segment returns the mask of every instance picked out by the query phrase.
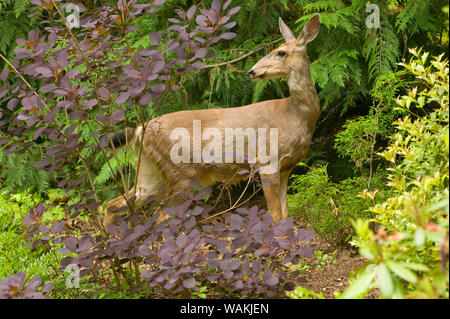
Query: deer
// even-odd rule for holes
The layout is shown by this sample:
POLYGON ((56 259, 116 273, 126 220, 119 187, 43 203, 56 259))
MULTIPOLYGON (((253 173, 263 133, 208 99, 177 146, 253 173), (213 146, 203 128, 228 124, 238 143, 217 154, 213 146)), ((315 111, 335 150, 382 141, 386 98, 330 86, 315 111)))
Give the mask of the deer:
POLYGON ((320 102, 310 74, 310 64, 307 54, 307 45, 317 37, 320 28, 319 15, 315 14, 305 25, 297 38, 280 17, 278 22, 280 31, 285 42, 257 62, 248 72, 249 79, 253 81, 282 78, 286 80, 289 88, 290 96, 286 98, 264 101, 239 107, 179 111, 162 115, 134 128, 127 128, 113 138, 112 142, 115 147, 130 145, 134 146, 136 174, 135 185, 129 191, 107 203, 103 224, 105 228, 116 221, 116 217, 130 214, 129 199, 133 197, 132 209, 141 208, 149 196, 161 196, 179 193, 192 188, 191 180, 197 180, 202 186, 210 186, 219 182, 230 181, 237 183, 246 176, 235 172, 244 169, 256 169, 262 182, 262 187, 268 210, 272 216, 274 223, 288 218, 287 190, 289 176, 295 166, 306 158, 316 124, 320 114, 320 102), (190 135, 186 142, 198 149, 198 142, 193 141, 194 121, 201 122, 201 133, 213 128, 223 133, 227 128, 251 128, 255 130, 277 128, 276 143, 272 142, 268 133, 265 140, 266 148, 271 144, 277 148, 276 169, 266 170, 267 164, 262 162, 258 156, 253 163, 222 163, 214 166, 209 162, 192 161, 187 163, 171 160, 171 150, 179 140, 174 140, 172 134, 178 128, 183 128, 190 135))

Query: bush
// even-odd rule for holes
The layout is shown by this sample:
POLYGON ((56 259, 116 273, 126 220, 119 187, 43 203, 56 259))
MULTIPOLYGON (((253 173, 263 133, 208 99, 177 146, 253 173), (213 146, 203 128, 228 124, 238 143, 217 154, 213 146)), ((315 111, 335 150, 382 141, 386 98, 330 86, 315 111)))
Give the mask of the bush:
POLYGON ((387 298, 448 298, 449 278, 448 260, 449 254, 448 240, 449 236, 449 117, 448 109, 449 97, 448 60, 442 60, 442 56, 434 57, 428 62, 429 54, 414 50, 409 50, 413 56, 408 64, 401 64, 421 81, 420 86, 412 88, 407 94, 396 100, 399 108, 409 115, 396 121, 397 133, 392 138, 392 143, 381 155, 392 164, 389 170, 389 184, 393 190, 393 196, 382 203, 374 206, 371 210, 376 216, 372 221, 382 226, 376 235, 370 230, 368 220, 359 220, 353 224, 359 237, 353 244, 359 248, 361 255, 369 259, 368 263, 359 273, 342 297, 351 298, 363 294, 374 287, 380 288, 382 295, 387 298))
POLYGON ((19 271, 24 271, 30 276, 40 276, 45 280, 49 280, 52 270, 58 269, 61 256, 56 253, 57 247, 50 247, 40 246, 33 250, 25 246, 26 242, 26 233, 23 224, 24 217, 28 214, 31 207, 41 200, 40 196, 23 193, 11 195, 4 192, 0 194, 0 278, 8 277, 19 271))
POLYGON ((187 296, 191 293, 198 293, 203 285, 214 288, 216 293, 227 295, 264 296, 271 297, 284 295, 284 291, 292 287, 293 283, 282 265, 290 263, 297 264, 301 256, 314 257, 315 245, 306 244, 314 237, 314 232, 303 229, 294 230, 292 219, 283 220, 273 225, 272 216, 255 207, 248 209, 241 208, 234 213, 226 217, 225 222, 199 227, 201 219, 209 217, 210 205, 202 206, 202 199, 208 195, 208 189, 203 188, 194 196, 176 207, 165 207, 163 211, 171 217, 167 222, 157 224, 160 212, 155 214, 147 221, 144 216, 132 215, 130 219, 108 227, 110 232, 114 237, 107 239, 98 234, 75 237, 63 232, 64 222, 54 223, 51 227, 40 221, 45 208, 40 204, 24 219, 28 226, 28 237, 35 247, 39 243, 61 244, 65 246, 57 251, 65 257, 60 261, 63 269, 70 265, 76 265, 80 270, 80 277, 94 276, 112 269, 114 277, 113 281, 120 291, 127 289, 138 292, 149 287, 160 293, 187 296), (141 284, 143 280, 149 283, 146 287, 141 284))
MULTIPOLYGON (((360 218, 369 218, 374 215, 367 210, 372 206, 372 201, 362 198, 358 198, 358 194, 364 190, 367 186, 367 182, 365 178, 361 177, 350 178, 336 183, 331 181, 328 175, 326 166, 322 166, 311 169, 306 175, 293 175, 291 187, 295 194, 288 196, 288 202, 290 210, 297 213, 303 222, 313 229, 319 238, 323 239, 335 247, 345 245, 354 233, 352 228, 351 219, 360 218)), ((376 174, 373 181, 373 188, 383 191, 384 189, 382 174, 376 174)), ((381 192, 380 197, 386 196, 385 192, 381 192)))
POLYGON ((340 157, 348 157, 356 164, 356 168, 362 169, 364 165, 368 164, 371 160, 371 150, 376 142, 376 136, 379 139, 390 135, 392 131, 391 124, 394 119, 395 113, 381 113, 377 119, 377 114, 372 111, 369 115, 360 117, 354 120, 347 121, 342 130, 336 135, 335 144, 335 148, 340 157))
POLYGON ((32 277, 27 284, 25 284, 27 275, 24 272, 20 271, 13 275, 0 281, 0 299, 48 299, 51 297, 44 295, 54 289, 54 284, 50 283, 45 284, 39 291, 37 289, 41 286, 42 282, 41 278, 37 276, 32 277))

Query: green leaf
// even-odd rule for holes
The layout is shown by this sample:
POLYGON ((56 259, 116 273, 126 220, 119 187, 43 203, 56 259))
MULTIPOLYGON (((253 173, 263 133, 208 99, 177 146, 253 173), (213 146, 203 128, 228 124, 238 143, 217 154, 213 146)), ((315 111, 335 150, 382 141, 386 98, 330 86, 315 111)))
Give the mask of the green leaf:
POLYGON ((380 264, 377 268, 376 272, 377 274, 377 285, 380 289, 383 295, 383 296, 390 297, 392 296, 394 288, 390 272, 385 264, 380 264))
POLYGON ((427 231, 426 236, 427 239, 436 243, 441 243, 445 238, 446 234, 442 232, 441 233, 435 232, 428 232, 427 231))
POLYGON ((423 228, 421 227, 420 227, 416 229, 414 236, 414 240, 415 244, 419 247, 421 247, 424 245, 425 241, 425 233, 423 228))
POLYGON ((351 283, 349 287, 345 290, 342 296, 343 299, 353 299, 359 296, 367 290, 370 286, 375 275, 375 273, 372 268, 367 267, 358 277, 355 281, 351 283))
POLYGON ((422 271, 424 272, 429 271, 429 268, 426 266, 422 264, 417 263, 413 263, 407 262, 409 263, 405 263, 404 266, 410 269, 417 271, 422 271))
POLYGON ((392 261, 386 261, 387 265, 392 272, 393 272, 399 277, 411 283, 415 283, 417 282, 417 278, 415 274, 410 270, 403 265, 405 264, 392 261))

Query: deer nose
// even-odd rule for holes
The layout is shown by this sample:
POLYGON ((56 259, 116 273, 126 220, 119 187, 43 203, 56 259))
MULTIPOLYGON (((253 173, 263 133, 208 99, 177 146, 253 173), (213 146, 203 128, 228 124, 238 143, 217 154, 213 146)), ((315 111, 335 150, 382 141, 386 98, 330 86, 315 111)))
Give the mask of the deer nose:
POLYGON ((251 69, 252 70, 248 71, 248 77, 251 78, 255 76, 255 72, 251 69))

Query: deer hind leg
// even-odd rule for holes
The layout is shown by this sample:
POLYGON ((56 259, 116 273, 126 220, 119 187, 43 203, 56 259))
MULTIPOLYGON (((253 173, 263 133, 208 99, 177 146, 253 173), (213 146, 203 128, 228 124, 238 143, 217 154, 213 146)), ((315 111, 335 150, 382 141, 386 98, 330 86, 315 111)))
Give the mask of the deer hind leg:
POLYGON ((280 176, 279 172, 274 174, 260 174, 260 176, 267 205, 270 212, 273 218, 273 222, 275 223, 282 219, 283 215, 282 214, 282 207, 280 187, 280 176))
POLYGON ((160 194, 165 185, 165 179, 156 165, 146 156, 142 155, 140 163, 136 163, 136 167, 140 166, 137 175, 137 184, 126 193, 117 197, 109 202, 108 202, 103 224, 106 228, 108 224, 114 223, 115 219, 120 216, 123 217, 129 215, 131 209, 135 211, 141 208, 148 198, 149 196, 160 194))

